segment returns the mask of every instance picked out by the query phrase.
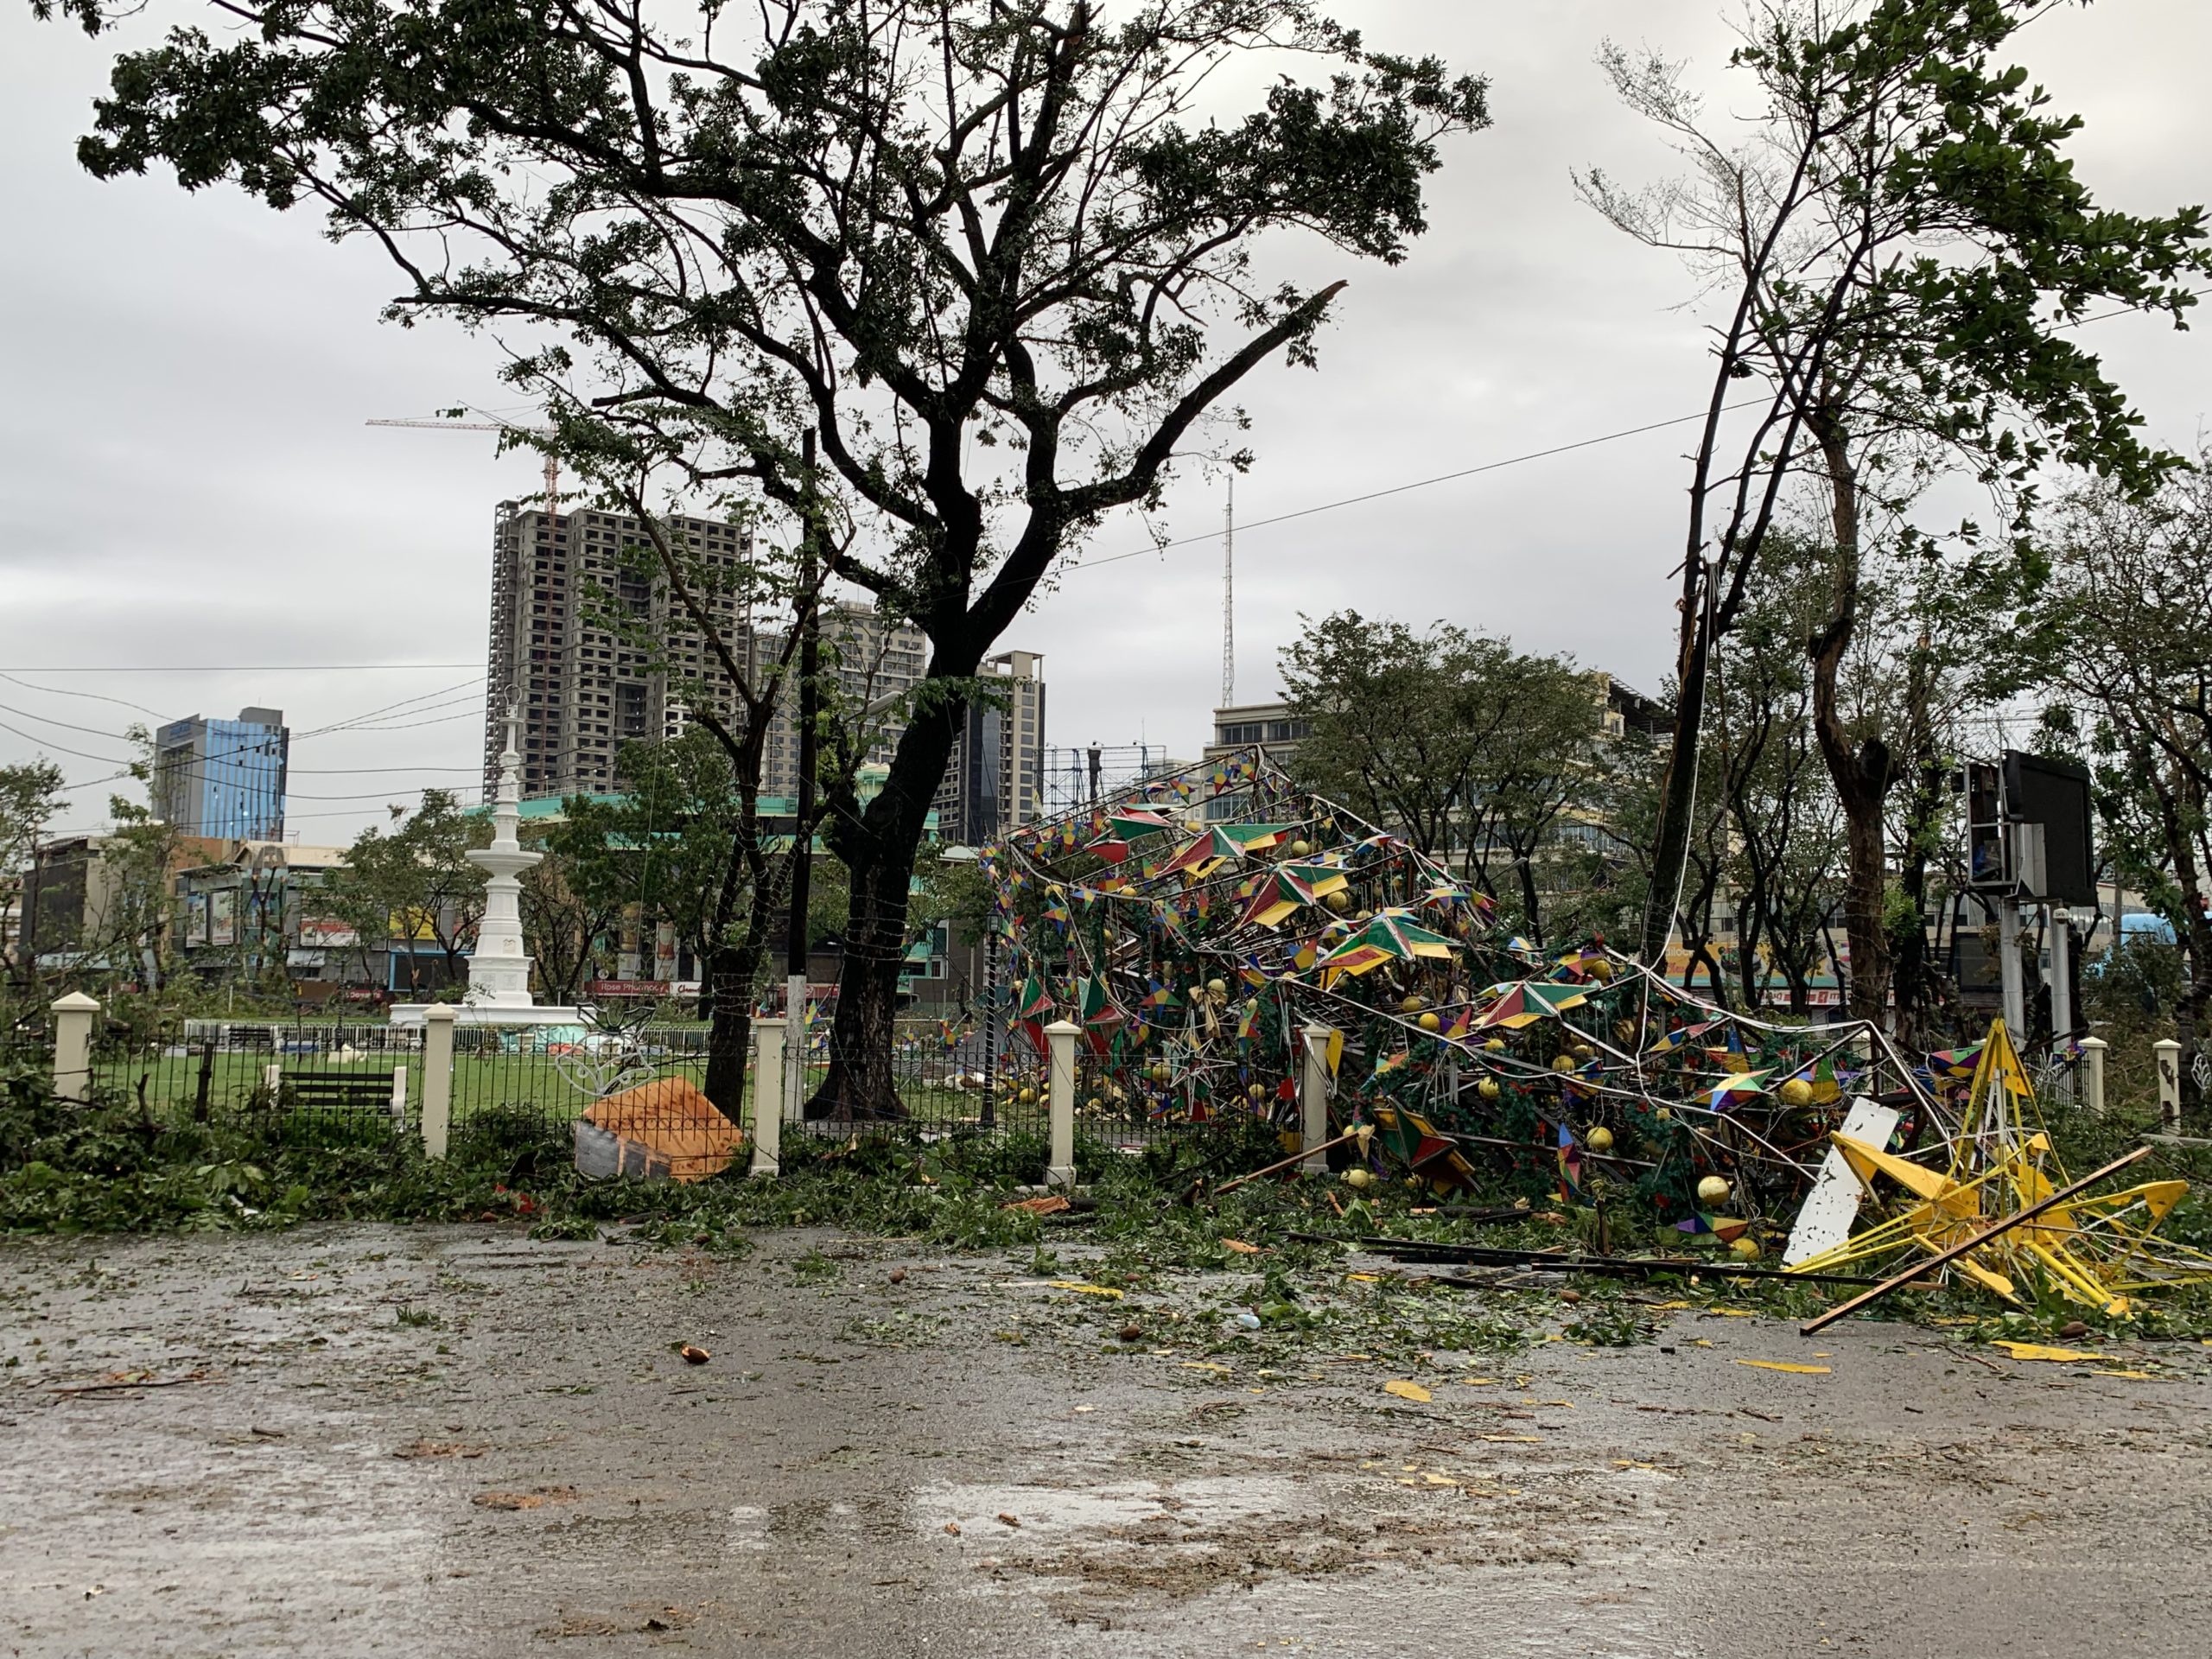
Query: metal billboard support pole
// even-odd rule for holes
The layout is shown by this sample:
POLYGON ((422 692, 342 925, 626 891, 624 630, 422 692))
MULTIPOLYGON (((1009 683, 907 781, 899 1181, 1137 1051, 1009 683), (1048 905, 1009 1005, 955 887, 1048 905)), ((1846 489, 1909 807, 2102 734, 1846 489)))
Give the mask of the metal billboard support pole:
POLYGON ((2026 1027, 2024 983, 2019 949, 2019 902, 2016 896, 2007 893, 1995 900, 1998 912, 2003 1016, 2009 1032, 2024 1037, 2026 1027))

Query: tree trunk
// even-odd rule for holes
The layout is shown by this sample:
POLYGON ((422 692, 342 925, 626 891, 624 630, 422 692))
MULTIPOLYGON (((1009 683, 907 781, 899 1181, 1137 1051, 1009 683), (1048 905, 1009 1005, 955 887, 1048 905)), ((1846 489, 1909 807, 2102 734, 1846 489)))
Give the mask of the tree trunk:
POLYGON ((1516 861, 1529 938, 1539 950, 1544 949, 1545 942, 1541 919, 1540 903, 1533 870, 1532 856, 1524 854, 1517 857, 1516 861))
MULTIPOLYGON (((721 946, 709 960, 705 979, 714 991, 714 1007, 709 1024, 703 1093, 734 1123, 743 1123, 751 1021, 751 990, 756 978, 761 954, 759 944, 753 945, 749 964, 746 945, 721 946)), ((763 1102, 763 1110, 780 1110, 779 1103, 763 1102)), ((787 1053, 785 1064, 794 1064, 794 1057, 787 1053)))
POLYGON ((1677 675, 1677 700, 1668 765, 1663 775, 1651 880, 1638 949, 1638 960, 1663 971, 1665 950, 1675 923, 1675 907, 1687 867, 1694 812, 1700 739, 1706 699, 1706 672, 1711 652, 1710 617, 1702 600, 1702 561, 1694 550, 1685 563, 1677 675))
POLYGON ((2197 1084, 2195 1066, 2204 1011, 2212 1000, 2212 917, 2207 914, 2203 874, 2188 826, 2202 816, 2204 804, 2183 767, 2174 766, 2171 780, 2158 777, 2146 752, 2137 750, 2138 761, 2152 789, 2181 903, 2183 925, 2176 936, 2186 952, 2188 975, 2175 1007, 2175 1037, 2181 1046, 2178 1084, 2183 1118, 2192 1123, 2203 1116, 2206 1092, 2197 1084))
POLYGON ((966 704, 953 701, 910 724, 901 737, 880 793, 858 814, 833 804, 829 817, 830 848, 847 867, 850 883, 849 907, 826 1080, 804 1109, 808 1120, 893 1120, 906 1116, 893 1067, 898 988, 906 951, 907 911, 917 855, 966 704))
POLYGON ((1861 563, 1859 502, 1848 438, 1834 416, 1823 410, 1808 417, 1808 425, 1821 448, 1828 474, 1834 563, 1831 616, 1810 641, 1815 734, 1844 817, 1847 846, 1846 928, 1850 959, 1848 1014, 1887 1028, 1891 966, 1886 918, 1886 880, 1882 817, 1891 772, 1888 747, 1874 735, 1854 746, 1842 721, 1838 683, 1840 666, 1855 632, 1861 563))

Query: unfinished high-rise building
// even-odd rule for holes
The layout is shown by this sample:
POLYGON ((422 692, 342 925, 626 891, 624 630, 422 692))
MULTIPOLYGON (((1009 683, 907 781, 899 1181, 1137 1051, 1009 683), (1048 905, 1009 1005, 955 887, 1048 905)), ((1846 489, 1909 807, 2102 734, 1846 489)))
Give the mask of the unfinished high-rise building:
MULTIPOLYGON (((486 799, 495 792, 510 709, 520 715, 521 789, 525 798, 611 792, 620 788, 616 761, 624 741, 677 735, 690 720, 690 696, 701 688, 727 715, 736 700, 708 644, 676 594, 633 551, 647 543, 636 518, 589 509, 550 516, 541 507, 501 502, 495 530, 485 753, 486 799), (624 613, 644 623, 651 647, 614 626, 624 613)), ((749 534, 740 526, 682 516, 666 521, 671 531, 685 537, 702 579, 696 594, 739 664, 750 663, 753 635, 738 575, 752 556, 749 534)))

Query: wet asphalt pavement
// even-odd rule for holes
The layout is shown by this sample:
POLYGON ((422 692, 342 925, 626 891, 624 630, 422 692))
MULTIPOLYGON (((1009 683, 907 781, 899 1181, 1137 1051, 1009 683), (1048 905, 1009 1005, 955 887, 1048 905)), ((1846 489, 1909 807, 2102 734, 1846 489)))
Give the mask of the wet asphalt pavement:
POLYGON ((1512 1355, 1441 1353, 1414 1370, 1316 1346, 1270 1367, 1166 1333, 1141 1294, 1119 1302, 1039 1280, 1005 1253, 945 1257, 823 1231, 768 1236, 742 1261, 626 1244, 554 1244, 485 1228, 315 1227, 283 1235, 0 1243, 0 1655, 842 1656, 1216 1654, 1535 1656, 2201 1656, 2212 1648, 2202 1561, 2212 1541, 2212 1349, 2126 1344, 2078 1364, 2019 1363, 1910 1325, 1846 1323, 1808 1342, 1776 1321, 1673 1310, 1658 1343, 1615 1349, 1554 1341, 1512 1355))

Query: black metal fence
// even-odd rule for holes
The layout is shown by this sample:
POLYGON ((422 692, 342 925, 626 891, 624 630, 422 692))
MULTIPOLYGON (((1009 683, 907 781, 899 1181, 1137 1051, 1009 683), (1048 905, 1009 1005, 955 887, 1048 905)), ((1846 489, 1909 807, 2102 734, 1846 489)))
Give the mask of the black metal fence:
MULTIPOLYGON (((353 1145, 419 1132, 425 1090, 426 1033, 420 1027, 306 1020, 186 1020, 149 1033, 109 1023, 95 1029, 92 1081, 103 1097, 140 1103, 149 1115, 168 1121, 250 1121, 287 1139, 353 1145)), ((598 1102, 658 1080, 678 1078, 704 1091, 709 1033, 705 1025, 649 1026, 617 1032, 582 1027, 506 1027, 460 1024, 454 1028, 448 1106, 451 1148, 569 1139, 572 1124, 598 1102)), ((899 1022, 893 1042, 893 1076, 901 1116, 786 1123, 784 1141, 911 1135, 929 1140, 967 1135, 1047 1137, 1050 1069, 1020 1033, 990 1038, 972 1026, 956 1031, 932 1019, 899 1022)), ((1079 1138, 1126 1153, 1207 1127, 1165 1117, 1122 1088, 1078 1046, 1075 1123, 1079 1138)), ((829 1075, 828 1020, 810 1024, 800 1058, 802 1100, 811 1100, 829 1075)), ((50 1034, 40 1031, 19 1046, 50 1058, 50 1034)), ((760 1080, 749 1058, 746 1083, 748 1117, 760 1080)))

